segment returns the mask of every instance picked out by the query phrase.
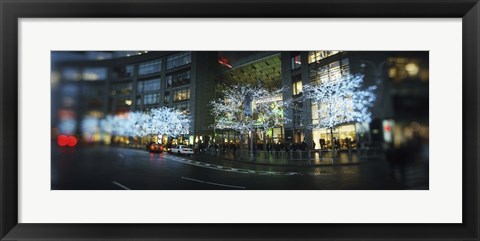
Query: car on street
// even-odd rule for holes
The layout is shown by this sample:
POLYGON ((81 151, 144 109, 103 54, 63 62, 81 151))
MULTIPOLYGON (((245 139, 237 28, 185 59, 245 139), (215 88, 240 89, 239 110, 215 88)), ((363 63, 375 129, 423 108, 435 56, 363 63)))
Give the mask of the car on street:
POLYGON ((147 150, 148 148, 148 151, 152 153, 153 152, 155 152, 160 153, 164 151, 164 149, 163 145, 156 143, 151 143, 150 145, 149 143, 147 150))
POLYGON ((194 153, 193 149, 190 147, 186 145, 177 145, 179 146, 172 147, 171 150, 172 153, 182 154, 193 155, 194 153))

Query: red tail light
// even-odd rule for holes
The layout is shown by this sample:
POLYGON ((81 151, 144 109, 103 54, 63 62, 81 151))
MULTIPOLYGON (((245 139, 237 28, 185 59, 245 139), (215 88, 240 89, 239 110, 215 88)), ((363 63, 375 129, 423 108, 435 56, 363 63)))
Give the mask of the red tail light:
POLYGON ((78 142, 77 138, 73 136, 68 136, 68 141, 67 145, 71 147, 77 146, 76 145, 78 142))
POLYGON ((150 148, 152 150, 154 150, 155 146, 154 148, 154 145, 151 145, 150 148))
POLYGON ((68 143, 68 137, 65 135, 59 135, 57 138, 57 143, 59 146, 63 146, 62 147, 67 145, 68 143))

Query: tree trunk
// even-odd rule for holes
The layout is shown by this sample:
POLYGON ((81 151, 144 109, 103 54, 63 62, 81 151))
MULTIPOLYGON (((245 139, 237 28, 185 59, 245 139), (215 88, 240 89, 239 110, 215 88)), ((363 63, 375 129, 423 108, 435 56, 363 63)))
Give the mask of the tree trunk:
POLYGON ((250 160, 253 161, 254 154, 253 151, 253 128, 250 132, 250 160))
POLYGON ((335 140, 332 138, 334 138, 333 135, 333 127, 330 128, 330 129, 332 148, 332 159, 334 158, 336 146, 335 140))
POLYGON ((263 135, 263 148, 265 152, 266 150, 266 140, 267 142, 266 137, 266 130, 264 130, 263 135))

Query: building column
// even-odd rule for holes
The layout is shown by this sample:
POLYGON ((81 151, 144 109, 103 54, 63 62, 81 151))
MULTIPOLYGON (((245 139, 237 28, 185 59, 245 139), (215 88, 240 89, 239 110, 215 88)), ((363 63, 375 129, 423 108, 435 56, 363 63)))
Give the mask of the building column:
MULTIPOLYGON (((312 134, 313 130, 312 129, 308 129, 305 127, 311 126, 312 122, 311 101, 309 100, 304 100, 303 103, 303 116, 302 120, 304 135, 304 140, 307 144, 308 148, 313 148, 313 139, 312 134)), ((309 51, 305 51, 301 53, 301 60, 302 64, 301 67, 301 71, 302 85, 305 85, 310 84, 310 78, 308 58, 309 51)))

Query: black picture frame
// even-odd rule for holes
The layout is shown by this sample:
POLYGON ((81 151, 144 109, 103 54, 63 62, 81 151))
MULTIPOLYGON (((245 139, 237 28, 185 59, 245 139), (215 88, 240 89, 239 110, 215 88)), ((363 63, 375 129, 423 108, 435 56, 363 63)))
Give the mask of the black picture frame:
POLYGON ((0 237, 5 240, 168 240, 349 240, 479 240, 479 199, 478 130, 479 56, 479 26, 480 6, 477 0, 421 0, 407 1, 395 0, 391 1, 381 0, 273 0, 245 1, 233 0, 228 1, 212 0, 120 0, 116 1, 68 0, 0 0, 1 32, 0 89, 1 93, 0 104, 0 181, 0 237), (463 64, 462 82, 463 100, 463 128, 462 132, 463 138, 463 181, 462 191, 463 199, 463 224, 259 224, 48 224, 18 223, 18 169, 17 165, 18 151, 18 111, 18 26, 17 21, 21 18, 61 18, 139 18, 162 17, 273 17, 350 18, 354 17, 383 18, 399 17, 404 18, 462 18, 463 64))

